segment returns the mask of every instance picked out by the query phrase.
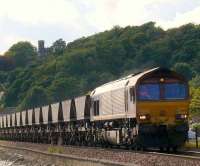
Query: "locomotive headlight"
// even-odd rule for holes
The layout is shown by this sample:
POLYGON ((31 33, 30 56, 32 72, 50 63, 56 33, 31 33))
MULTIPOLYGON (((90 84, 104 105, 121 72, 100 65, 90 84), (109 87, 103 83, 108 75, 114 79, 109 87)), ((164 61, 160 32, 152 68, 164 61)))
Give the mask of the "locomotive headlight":
POLYGON ((186 119, 187 119, 188 115, 187 117, 187 114, 177 114, 176 117, 177 120, 186 119))
POLYGON ((166 80, 164 78, 160 78, 160 82, 164 82, 166 80))
POLYGON ((150 116, 148 115, 140 115, 139 118, 141 120, 145 120, 150 119, 150 116))
POLYGON ((142 115, 138 117, 141 119, 139 120, 146 120, 147 118, 147 116, 146 115, 142 115))

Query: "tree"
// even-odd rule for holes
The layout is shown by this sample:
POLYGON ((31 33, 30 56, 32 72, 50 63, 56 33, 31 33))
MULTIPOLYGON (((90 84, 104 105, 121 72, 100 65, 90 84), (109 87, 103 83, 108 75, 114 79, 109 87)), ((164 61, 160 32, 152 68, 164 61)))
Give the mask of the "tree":
POLYGON ((175 71, 181 74, 187 78, 189 80, 192 78, 193 74, 193 73, 192 69, 190 65, 186 63, 176 63, 173 68, 175 71))
POLYGON ((55 41, 51 47, 51 49, 53 53, 58 55, 64 53, 64 51, 66 47, 66 43, 63 39, 59 39, 55 41))
POLYGON ((4 100, 5 106, 10 107, 14 107, 19 104, 18 101, 19 101, 18 97, 21 91, 20 90, 21 85, 23 81, 22 80, 18 78, 18 79, 15 80, 7 90, 6 94, 5 92, 5 96, 4 100))
POLYGON ((13 69, 14 69, 14 63, 12 58, 4 56, 0 56, 0 70, 3 71, 9 71, 13 69))
POLYGON ((192 114, 196 114, 200 115, 200 88, 194 89, 193 87, 191 90, 191 95, 192 97, 190 105, 190 110, 192 114))
POLYGON ((190 86, 196 88, 200 87, 200 75, 196 75, 195 78, 194 76, 190 82, 190 86))
POLYGON ((68 98, 76 96, 79 91, 79 85, 80 81, 78 81, 74 78, 72 77, 66 76, 61 78, 61 77, 54 80, 51 85, 48 89, 48 93, 50 97, 51 96, 53 101, 60 101, 65 99, 68 98))
POLYGON ((36 49, 31 43, 27 42, 19 42, 10 47, 8 51, 5 54, 5 56, 13 58, 14 62, 17 68, 18 67, 24 67, 30 64, 36 56, 37 54, 36 49))
POLYGON ((30 108, 42 106, 46 104, 48 104, 49 100, 47 95, 43 87, 37 86, 32 87, 29 91, 28 91, 26 96, 22 102, 21 105, 22 108, 30 108))

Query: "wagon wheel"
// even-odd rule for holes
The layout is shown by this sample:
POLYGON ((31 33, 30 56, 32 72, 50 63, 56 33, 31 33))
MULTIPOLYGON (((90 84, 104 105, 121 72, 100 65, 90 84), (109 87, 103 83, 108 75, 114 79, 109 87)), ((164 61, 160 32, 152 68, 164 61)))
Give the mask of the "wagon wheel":
POLYGON ((63 139, 62 135, 59 135, 57 139, 57 145, 60 145, 58 146, 63 145, 63 139))
POLYGON ((177 152, 177 148, 179 147, 175 146, 173 147, 172 148, 173 152, 176 153, 177 152))
POLYGON ((94 146, 94 137, 95 136, 91 135, 90 134, 88 142, 88 146, 94 146))
POLYGON ((70 145, 70 135, 68 131, 66 134, 65 132, 65 143, 66 145, 70 145))

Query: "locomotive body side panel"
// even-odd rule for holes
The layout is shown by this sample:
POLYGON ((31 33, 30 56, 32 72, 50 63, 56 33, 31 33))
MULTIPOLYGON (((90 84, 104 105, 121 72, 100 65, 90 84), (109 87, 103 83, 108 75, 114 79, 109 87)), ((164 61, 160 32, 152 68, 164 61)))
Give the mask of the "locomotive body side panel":
POLYGON ((100 101, 99 106, 99 116, 103 116, 102 117, 106 115, 112 115, 112 105, 111 92, 109 91, 104 93, 99 96, 100 100, 98 101, 100 101))
POLYGON ((127 104, 128 102, 127 109, 128 109, 127 112, 127 118, 136 118, 136 99, 135 92, 135 88, 134 86, 130 86, 128 87, 127 88, 127 104))
POLYGON ((125 114, 126 110, 127 112, 126 107, 126 98, 125 89, 124 88, 120 89, 111 91, 111 95, 112 109, 112 114, 115 115, 125 114))
POLYGON ((134 86, 136 82, 132 82, 131 86, 130 84, 129 86, 129 79, 132 77, 128 77, 123 79, 111 82, 95 89, 91 94, 92 103, 91 110, 91 116, 92 114, 91 120, 109 120, 129 118, 136 118, 136 107, 135 102, 131 101, 130 95, 129 92, 130 87, 134 86), (94 115, 94 111, 95 107, 94 103, 95 101, 99 101, 99 115, 94 115))

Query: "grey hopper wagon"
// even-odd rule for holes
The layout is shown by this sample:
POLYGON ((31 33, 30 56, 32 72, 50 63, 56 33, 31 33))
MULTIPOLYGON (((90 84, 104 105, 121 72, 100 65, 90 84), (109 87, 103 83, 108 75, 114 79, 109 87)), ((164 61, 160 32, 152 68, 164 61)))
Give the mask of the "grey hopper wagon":
POLYGON ((70 122, 70 114, 71 100, 64 100, 66 101, 62 101, 62 106, 63 118, 64 122, 70 122))
POLYGON ((7 117, 5 113, 3 116, 3 120, 4 128, 8 127, 7 126, 7 117))
POLYGON ((35 121, 35 125, 39 125, 40 123, 40 107, 38 107, 34 109, 34 115, 35 121))
POLYGON ((13 127, 12 120, 13 113, 12 115, 12 113, 10 114, 9 115, 10 127, 13 127))
POLYGON ((15 113, 12 113, 12 127, 15 127, 15 120, 16 122, 15 117, 15 113))
POLYGON ((78 121, 85 120, 91 119, 90 118, 90 98, 87 94, 87 96, 83 96, 75 98, 75 103, 76 117, 78 121))
POLYGON ((58 123, 58 113, 59 107, 59 103, 53 103, 55 104, 51 104, 52 118, 52 123, 58 123))
POLYGON ((21 115, 22 113, 22 126, 26 126, 26 120, 27 122, 26 117, 26 110, 22 111, 21 115))
POLYGON ((7 115, 7 127, 10 128, 11 126, 10 122, 10 118, 11 114, 7 114, 6 117, 7 115))
POLYGON ((30 109, 26 112, 28 112, 28 125, 31 126, 32 125, 32 121, 33 117, 32 118, 33 114, 33 109, 30 109))
POLYGON ((0 116, 0 128, 4 128, 2 126, 2 118, 0 116))
POLYGON ((22 125, 22 119, 21 112, 17 112, 16 114, 17 120, 17 127, 23 126, 22 125))
POLYGON ((48 119, 49 115, 49 105, 45 105, 47 106, 43 106, 42 109, 43 125, 44 124, 48 124, 49 122, 49 117, 48 119))
POLYGON ((2 128, 5 128, 4 121, 4 116, 2 114, 1 118, 2 122, 2 128))

